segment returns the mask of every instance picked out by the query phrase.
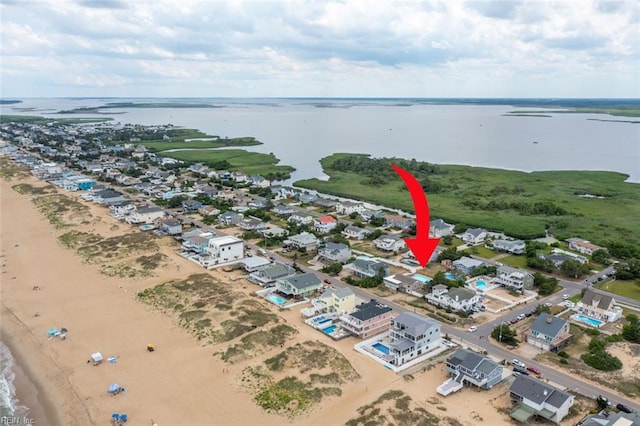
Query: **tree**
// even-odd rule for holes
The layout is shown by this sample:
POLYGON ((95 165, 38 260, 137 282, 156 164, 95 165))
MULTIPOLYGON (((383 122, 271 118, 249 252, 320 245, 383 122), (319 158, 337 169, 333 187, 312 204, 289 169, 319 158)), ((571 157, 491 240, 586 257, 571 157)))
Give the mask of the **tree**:
POLYGON ((468 227, 468 225, 461 223, 459 223, 455 225, 453 230, 454 234, 457 234, 465 232, 468 227))
POLYGON ((452 247, 447 249, 446 249, 439 254, 436 261, 440 262, 447 259, 450 260, 457 260, 464 256, 462 252, 458 252, 456 248, 452 247))
POLYGON ((341 272, 343 267, 341 263, 337 262, 325 266, 322 268, 322 272, 327 273, 333 276, 337 275, 341 272))
POLYGON ((503 344, 513 346, 517 345, 519 342, 516 337, 516 333, 506 324, 501 324, 493 329, 491 333, 491 337, 497 341, 503 344))
POLYGON ((608 265, 609 263, 608 258, 609 260, 609 252, 605 249, 598 249, 593 252, 591 257, 593 262, 603 265, 608 265))
POLYGON ((628 323, 623 326, 622 336, 624 339, 634 343, 640 343, 640 322, 638 316, 634 314, 630 314, 626 316, 628 323))
POLYGON ((183 201, 187 200, 189 198, 185 195, 177 195, 168 200, 167 205, 168 208, 176 208, 181 206, 183 201))
POLYGON ((590 268, 585 264, 583 264, 578 261, 573 259, 565 260, 560 267, 561 272, 565 275, 572 278, 576 279, 588 273, 590 268))
POLYGON ((447 235, 443 237, 442 240, 443 243, 448 246, 452 245, 453 241, 453 239, 452 235, 447 235))

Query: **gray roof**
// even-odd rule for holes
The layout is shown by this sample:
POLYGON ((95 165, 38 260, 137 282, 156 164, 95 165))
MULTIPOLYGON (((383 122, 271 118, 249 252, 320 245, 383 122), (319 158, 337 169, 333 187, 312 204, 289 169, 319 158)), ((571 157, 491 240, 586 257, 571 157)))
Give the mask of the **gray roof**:
POLYGON ((284 278, 283 280, 288 282, 292 286, 300 290, 302 290, 315 285, 319 285, 321 282, 319 278, 315 274, 311 273, 304 273, 306 274, 297 275, 292 277, 284 278))
POLYGON ((105 189, 96 193, 96 195, 104 199, 105 198, 114 198, 122 196, 124 194, 109 189, 105 189))
POLYGON ((408 339, 403 338, 390 343, 389 346, 394 349, 400 352, 401 352, 414 346, 416 346, 414 342, 408 339))
POLYGON ((279 263, 275 263, 265 267, 260 270, 263 274, 272 279, 276 279, 293 275, 295 273, 295 269, 287 265, 279 263))
POLYGON ((155 206, 146 206, 144 207, 139 207, 135 210, 139 213, 149 213, 162 211, 163 210, 159 207, 155 206))
POLYGON ((350 296, 355 294, 350 288, 344 287, 345 288, 336 289, 330 288, 326 290, 322 293, 321 297, 327 297, 334 293, 337 298, 342 298, 350 296))
POLYGON ((583 426, 616 426, 618 423, 617 423, 620 419, 624 419, 620 424, 622 426, 640 426, 640 413, 631 413, 620 412, 616 413, 611 413, 608 417, 598 414, 591 415, 586 418, 581 424, 583 426), (630 421, 631 423, 624 422, 624 420, 630 421))
POLYGON ((439 323, 431 318, 427 318, 411 312, 403 312, 394 319, 394 324, 401 324, 407 327, 406 331, 411 335, 415 337, 422 335, 432 327, 439 327, 439 323))
POLYGON ((486 229, 480 228, 469 228, 464 232, 472 235, 475 237, 477 237, 483 233, 487 233, 486 229))
POLYGON ((454 300, 467 300, 472 298, 477 295, 476 294, 475 292, 469 289, 463 288, 459 288, 453 287, 447 292, 447 296, 454 300))
POLYGON ((287 239, 290 241, 294 241, 300 244, 310 244, 318 241, 316 236, 313 234, 306 232, 302 232, 302 233, 292 236, 291 236, 287 239))
POLYGON ((346 244, 340 243, 327 242, 325 245, 324 249, 331 252, 333 251, 337 251, 348 250, 349 248, 346 244))
POLYGON ((461 366, 471 371, 474 371, 482 361, 484 357, 478 354, 473 352, 466 349, 458 349, 452 356, 449 360, 448 363, 454 366, 461 366))
POLYGON ((436 219, 431 221, 430 222, 430 227, 436 229, 449 229, 451 226, 452 225, 448 224, 441 219, 436 219))
POLYGON ((573 396, 529 376, 523 375, 517 377, 516 377, 510 388, 510 392, 538 404, 545 402, 557 408, 558 408, 568 399, 573 396))
POLYGON ((596 304, 599 309, 605 310, 610 308, 613 302, 613 298, 612 296, 594 292, 592 289, 587 289, 583 298, 581 302, 587 305, 592 305, 596 304))
POLYGON ((462 265, 468 268, 474 268, 484 264, 484 262, 465 256, 455 261, 454 260, 453 265, 462 265))
POLYGON ((372 260, 364 259, 356 259, 352 264, 352 266, 359 270, 378 273, 381 269, 386 272, 387 269, 385 263, 372 260))
POLYGON ((357 305, 354 311, 349 314, 358 320, 365 321, 371 319, 383 314, 391 311, 392 309, 386 305, 381 304, 376 299, 372 299, 368 302, 365 302, 357 305))
POLYGON ((567 322, 567 321, 558 317, 549 314, 543 311, 539 316, 531 325, 530 329, 544 335, 553 337, 557 336, 560 331, 567 322))

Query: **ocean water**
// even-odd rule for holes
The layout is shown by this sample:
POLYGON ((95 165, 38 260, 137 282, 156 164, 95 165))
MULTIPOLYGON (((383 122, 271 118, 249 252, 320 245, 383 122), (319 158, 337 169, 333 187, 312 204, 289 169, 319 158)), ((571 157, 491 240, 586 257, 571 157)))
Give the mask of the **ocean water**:
POLYGON ((26 406, 21 405, 16 398, 16 390, 14 385, 15 373, 14 371, 15 363, 14 359, 8 347, 0 341, 0 418, 5 417, 25 417, 29 410, 26 406))

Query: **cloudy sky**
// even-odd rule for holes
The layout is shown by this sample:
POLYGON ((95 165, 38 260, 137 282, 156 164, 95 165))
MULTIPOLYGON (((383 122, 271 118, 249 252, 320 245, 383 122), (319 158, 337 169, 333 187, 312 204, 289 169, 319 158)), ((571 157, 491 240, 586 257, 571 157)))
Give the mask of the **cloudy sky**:
POLYGON ((232 97, 640 97, 640 4, 637 0, 487 1, 476 0, 410 1, 370 0, 317 1, 69 0, 0 0, 1 38, 1 97, 81 96, 232 97))

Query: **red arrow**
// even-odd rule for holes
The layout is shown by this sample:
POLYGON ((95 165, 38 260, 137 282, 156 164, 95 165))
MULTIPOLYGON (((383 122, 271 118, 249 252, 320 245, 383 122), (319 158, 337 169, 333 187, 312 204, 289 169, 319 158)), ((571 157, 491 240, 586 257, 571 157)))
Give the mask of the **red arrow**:
POLYGON ((430 217, 429 208, 427 197, 420 184, 412 174, 397 166, 393 165, 391 166, 397 174, 398 173, 405 183, 411 195, 413 201, 416 217, 416 238, 406 238, 405 241, 419 263, 425 267, 439 243, 440 238, 429 238, 430 217))

